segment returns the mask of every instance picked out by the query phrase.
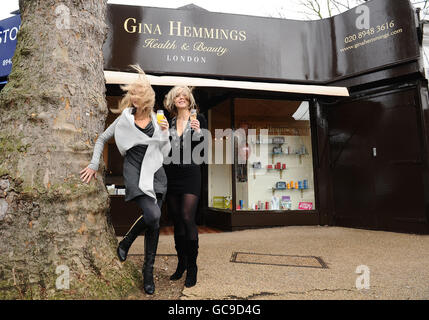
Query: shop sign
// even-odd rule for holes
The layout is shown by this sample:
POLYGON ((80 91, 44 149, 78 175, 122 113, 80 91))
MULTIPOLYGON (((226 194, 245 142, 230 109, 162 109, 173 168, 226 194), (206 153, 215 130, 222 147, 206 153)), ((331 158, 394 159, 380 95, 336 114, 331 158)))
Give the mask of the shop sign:
POLYGON ((12 65, 12 59, 15 51, 17 40, 17 35, 20 27, 21 21, 20 16, 14 16, 7 19, 0 21, 0 77, 4 77, 8 76, 11 71, 12 65))
POLYGON ((418 59, 420 54, 416 28, 415 14, 409 0, 373 0, 332 18, 315 21, 301 21, 189 10, 170 9, 109 4, 107 20, 109 31, 104 48, 105 70, 130 71, 129 65, 138 63, 148 73, 191 75, 289 81, 307 83, 325 83, 383 68, 388 66, 418 59))

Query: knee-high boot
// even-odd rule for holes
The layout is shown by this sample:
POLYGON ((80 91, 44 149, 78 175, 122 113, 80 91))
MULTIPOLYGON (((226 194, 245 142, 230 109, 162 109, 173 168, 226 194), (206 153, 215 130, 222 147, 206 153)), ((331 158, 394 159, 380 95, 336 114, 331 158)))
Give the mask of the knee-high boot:
POLYGON ((185 282, 185 286, 187 287, 191 287, 195 285, 197 281, 197 272, 198 268, 197 267, 198 245, 198 240, 186 240, 187 260, 187 273, 185 282))
POLYGON ((187 268, 187 264, 186 245, 185 236, 178 235, 177 237, 175 234, 174 238, 176 251, 177 253, 178 262, 176 270, 172 276, 171 274, 170 280, 177 280, 181 278, 184 272, 187 268))
POLYGON ((154 229, 152 228, 147 228, 145 234, 145 252, 144 263, 142 272, 144 281, 144 289, 147 294, 153 294, 155 290, 155 286, 153 278, 153 271, 158 243, 159 235, 159 228, 154 229))
POLYGON ((122 262, 126 260, 129 249, 132 244, 135 240, 147 227, 147 226, 144 221, 143 216, 142 214, 135 222, 127 233, 119 244, 117 250, 117 254, 119 258, 122 262))

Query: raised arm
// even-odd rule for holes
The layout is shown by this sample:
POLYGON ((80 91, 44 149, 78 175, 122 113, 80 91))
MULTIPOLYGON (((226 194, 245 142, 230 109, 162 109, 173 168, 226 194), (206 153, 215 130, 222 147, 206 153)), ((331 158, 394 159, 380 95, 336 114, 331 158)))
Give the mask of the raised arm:
POLYGON ((105 143, 106 143, 113 137, 115 129, 116 123, 118 122, 119 118, 119 116, 98 138, 94 146, 93 156, 91 161, 88 167, 92 169, 97 171, 98 170, 100 157, 103 151, 105 143))
POLYGON ((170 125, 168 121, 164 118, 161 122, 160 126, 161 130, 161 139, 160 144, 159 146, 164 158, 168 156, 171 149, 171 146, 169 136, 169 127, 170 125))
POLYGON ((207 121, 204 115, 202 114, 198 114, 197 116, 197 120, 193 120, 191 123, 191 128, 194 130, 193 135, 193 141, 195 138, 199 140, 199 139, 204 137, 204 135, 201 129, 207 129, 207 121))

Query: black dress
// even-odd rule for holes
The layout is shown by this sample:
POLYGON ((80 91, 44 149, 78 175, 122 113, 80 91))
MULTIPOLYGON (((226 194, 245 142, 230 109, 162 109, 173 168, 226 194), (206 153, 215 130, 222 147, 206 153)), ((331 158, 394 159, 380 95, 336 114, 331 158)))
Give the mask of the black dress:
MULTIPOLYGON (((196 141, 192 141, 192 136, 195 132, 190 127, 190 122, 189 120, 181 136, 177 136, 176 117, 170 120, 170 139, 171 145, 170 158, 173 152, 180 152, 180 162, 169 164, 164 166, 168 181, 167 186, 167 194, 192 194, 200 196, 201 190, 201 166, 195 163, 193 158, 189 163, 185 163, 185 156, 183 151, 189 149, 184 145, 188 142, 191 142, 191 153, 196 146, 203 142, 203 138, 202 134, 197 137, 199 137, 196 141)), ((207 122, 204 116, 198 113, 197 118, 199 120, 201 129, 207 129, 207 122)))
MULTIPOLYGON (((123 173, 125 189, 125 201, 130 201, 137 197, 145 194, 139 187, 140 174, 142 161, 143 161, 148 145, 136 145, 127 151, 124 158, 123 169, 123 173)), ((157 195, 157 198, 164 198, 167 188, 167 178, 163 167, 162 167, 156 171, 154 175, 154 191, 157 195)), ((144 129, 135 124, 137 128, 151 138, 154 132, 154 127, 151 120, 144 129)))

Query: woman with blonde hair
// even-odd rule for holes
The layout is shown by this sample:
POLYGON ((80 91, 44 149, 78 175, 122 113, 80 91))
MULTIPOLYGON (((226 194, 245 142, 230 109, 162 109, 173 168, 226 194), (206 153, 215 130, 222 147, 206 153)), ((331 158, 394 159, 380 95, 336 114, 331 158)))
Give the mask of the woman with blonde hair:
POLYGON ((126 93, 119 104, 120 116, 100 135, 95 144, 92 160, 88 166, 80 172, 82 181, 89 183, 98 170, 100 156, 107 141, 114 136, 119 151, 124 158, 123 169, 123 174, 125 189, 125 201, 135 201, 143 211, 142 215, 135 222, 119 244, 117 251, 120 260, 125 261, 130 246, 141 232, 145 230, 145 249, 143 271, 145 293, 153 294, 155 290, 153 278, 153 271, 159 235, 159 224, 162 201, 166 192, 167 184, 165 172, 162 165, 165 156, 167 156, 171 148, 169 140, 169 125, 166 119, 162 120, 159 124, 153 111, 155 100, 155 94, 144 72, 139 66, 133 65, 132 68, 139 72, 139 76, 136 82, 121 87, 126 93))
POLYGON ((164 106, 169 112, 172 117, 170 121, 170 131, 173 159, 173 163, 164 166, 168 178, 167 199, 167 211, 173 221, 175 246, 178 258, 178 264, 175 273, 170 277, 171 281, 180 279, 185 271, 187 271, 185 285, 187 287, 195 286, 197 279, 198 231, 195 218, 201 190, 201 169, 191 156, 195 147, 203 141, 203 134, 201 128, 207 128, 206 118, 201 114, 191 113, 192 109, 198 110, 191 88, 184 86, 176 86, 169 91, 164 100, 164 106), (174 154, 179 154, 181 158, 175 159, 174 154))

